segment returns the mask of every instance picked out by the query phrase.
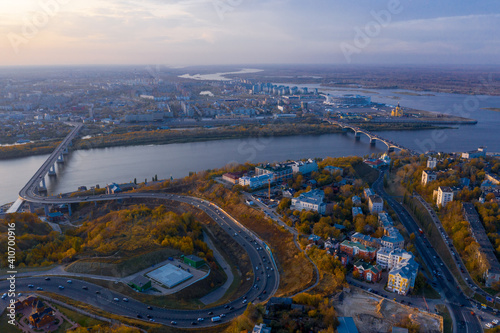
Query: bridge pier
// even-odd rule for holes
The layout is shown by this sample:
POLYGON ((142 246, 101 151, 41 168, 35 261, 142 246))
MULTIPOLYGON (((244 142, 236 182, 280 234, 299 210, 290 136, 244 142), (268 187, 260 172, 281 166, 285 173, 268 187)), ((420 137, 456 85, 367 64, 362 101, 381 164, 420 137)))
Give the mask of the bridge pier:
POLYGON ((45 204, 44 207, 44 212, 46 216, 48 216, 50 212, 49 208, 47 204, 45 204))
POLYGON ((29 205, 30 213, 35 213, 35 207, 34 203, 30 202, 29 201, 29 205))
POLYGON ((57 159, 57 163, 64 163, 64 157, 62 153, 57 159))
POLYGON ((361 132, 355 132, 355 139, 356 141, 360 141, 361 134, 359 133, 361 132))
POLYGON ((394 147, 389 147, 388 150, 389 153, 394 152, 394 147))
POLYGON ((55 176, 57 175, 55 169, 55 165, 53 165, 49 168, 48 175, 51 176, 55 176))
POLYGON ((370 144, 371 146, 375 146, 376 144, 376 140, 372 138, 370 138, 370 144))
POLYGON ((65 155, 69 154, 69 151, 67 146, 63 151, 64 156, 65 155))
POLYGON ((72 216, 72 214, 71 203, 66 204, 68 205, 68 215, 71 216, 72 216))

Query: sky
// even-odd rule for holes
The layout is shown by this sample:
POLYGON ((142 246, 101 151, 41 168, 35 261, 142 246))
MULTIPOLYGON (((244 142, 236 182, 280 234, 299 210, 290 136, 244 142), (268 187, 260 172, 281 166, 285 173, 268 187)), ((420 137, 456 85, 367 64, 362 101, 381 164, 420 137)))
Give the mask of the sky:
POLYGON ((438 1, 416 0, 231 0, 0 0, 0 66, 34 65, 155 64, 171 66, 237 64, 500 64, 500 0, 442 0, 438 1))

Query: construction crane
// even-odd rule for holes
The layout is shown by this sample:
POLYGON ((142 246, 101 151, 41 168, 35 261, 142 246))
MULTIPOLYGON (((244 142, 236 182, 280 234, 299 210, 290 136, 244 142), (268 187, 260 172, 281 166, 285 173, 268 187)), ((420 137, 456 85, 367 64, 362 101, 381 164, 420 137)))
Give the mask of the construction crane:
POLYGON ((271 179, 268 179, 268 198, 269 202, 271 200, 270 195, 271 197, 271 179))

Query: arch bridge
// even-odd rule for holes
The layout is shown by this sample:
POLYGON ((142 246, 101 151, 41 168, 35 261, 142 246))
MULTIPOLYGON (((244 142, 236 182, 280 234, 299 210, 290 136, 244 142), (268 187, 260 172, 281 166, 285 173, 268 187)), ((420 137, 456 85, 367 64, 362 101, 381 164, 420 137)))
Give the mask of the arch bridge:
POLYGON ((397 149, 401 151, 405 150, 413 154, 418 154, 413 150, 392 141, 384 138, 378 135, 367 130, 351 124, 335 120, 329 119, 325 119, 323 120, 331 124, 336 125, 340 127, 344 130, 351 130, 354 132, 356 140, 360 140, 361 133, 365 135, 369 138, 371 145, 375 145, 376 141, 380 141, 386 145, 389 152, 391 152, 397 149))

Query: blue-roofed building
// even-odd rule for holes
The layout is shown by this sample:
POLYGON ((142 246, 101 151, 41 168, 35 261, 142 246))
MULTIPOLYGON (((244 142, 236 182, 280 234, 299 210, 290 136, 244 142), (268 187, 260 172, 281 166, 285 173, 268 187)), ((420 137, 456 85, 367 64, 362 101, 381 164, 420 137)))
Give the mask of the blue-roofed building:
POLYGON ((464 186, 465 187, 469 187, 470 185, 470 179, 468 178, 461 178, 460 181, 460 185, 464 186))
POLYGON ((106 190, 106 194, 113 194, 117 193, 122 192, 122 191, 119 185, 115 183, 114 183, 107 185, 106 190))
POLYGON ((361 199, 357 196, 353 196, 352 199, 353 204, 356 205, 360 205, 361 203, 361 199))
POLYGON ((47 214, 47 220, 50 222, 58 222, 64 219, 64 216, 62 212, 54 212, 47 214))
POLYGON ((359 332, 356 326, 352 317, 338 317, 339 322, 339 326, 337 328, 337 332, 340 333, 359 333, 359 332))
POLYGON ((354 220, 355 216, 359 215, 363 215, 363 211, 362 211, 361 207, 353 207, 352 210, 352 215, 354 220))
POLYGON ((402 235, 400 234, 399 230, 394 227, 390 227, 390 228, 385 229, 386 236, 385 234, 380 240, 381 245, 392 249, 396 248, 400 248, 403 249, 404 247, 404 239, 402 235))
POLYGON ((322 239, 320 238, 322 237, 312 234, 308 237, 308 241, 311 242, 315 243, 316 242, 322 239))
POLYGON ((334 227, 339 230, 345 230, 345 226, 338 224, 334 224, 334 227))

